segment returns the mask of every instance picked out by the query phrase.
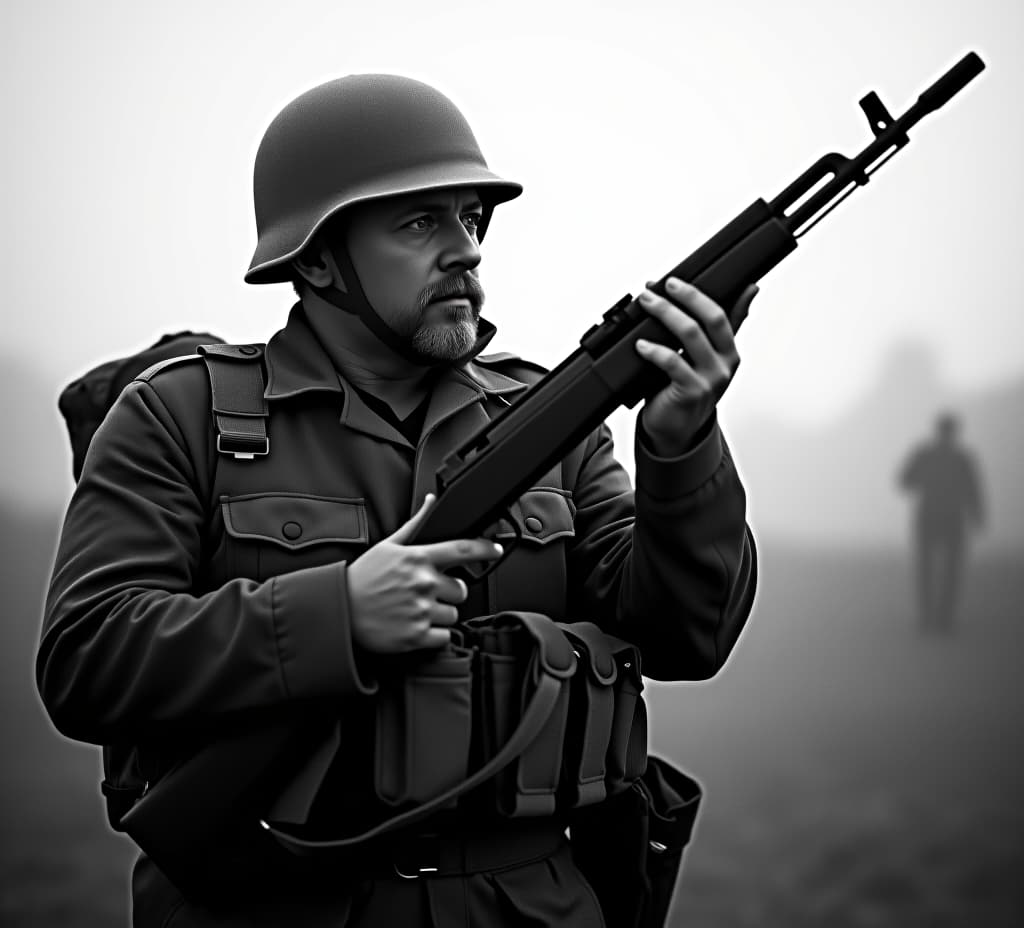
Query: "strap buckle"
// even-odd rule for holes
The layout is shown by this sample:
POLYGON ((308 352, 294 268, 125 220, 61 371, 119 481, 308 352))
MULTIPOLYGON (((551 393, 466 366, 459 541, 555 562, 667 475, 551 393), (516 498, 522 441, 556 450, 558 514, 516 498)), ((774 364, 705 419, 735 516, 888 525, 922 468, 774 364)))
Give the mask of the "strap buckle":
POLYGON ((218 453, 229 454, 240 460, 251 460, 256 456, 265 456, 269 454, 269 437, 245 437, 218 433, 216 446, 218 453))
POLYGON ((440 869, 440 841, 436 835, 420 835, 412 837, 394 848, 392 855, 392 865, 397 875, 404 879, 416 879, 438 873, 440 869))

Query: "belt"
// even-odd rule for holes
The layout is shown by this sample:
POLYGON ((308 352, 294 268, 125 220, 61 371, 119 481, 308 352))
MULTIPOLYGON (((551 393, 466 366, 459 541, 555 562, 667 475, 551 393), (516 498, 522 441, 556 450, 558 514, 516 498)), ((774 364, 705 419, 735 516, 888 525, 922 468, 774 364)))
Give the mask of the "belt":
POLYGON ((395 838, 370 853, 370 874, 381 877, 399 877, 407 879, 464 875, 510 868, 550 857, 565 843, 564 824, 549 818, 541 820, 497 823, 493 830, 453 832, 420 832, 395 838))

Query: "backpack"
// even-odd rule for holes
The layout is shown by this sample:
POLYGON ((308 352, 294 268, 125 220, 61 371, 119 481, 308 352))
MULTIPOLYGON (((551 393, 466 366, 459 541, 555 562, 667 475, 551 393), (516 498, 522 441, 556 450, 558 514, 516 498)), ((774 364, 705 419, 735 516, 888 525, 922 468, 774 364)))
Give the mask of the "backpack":
POLYGON ((195 354, 199 345, 214 343, 223 344, 223 340, 211 334, 183 331, 164 335, 153 345, 134 354, 106 362, 90 370, 64 388, 58 399, 58 407, 65 420, 72 448, 72 471, 76 482, 80 477, 85 455, 94 434, 123 389, 142 372, 159 362, 181 356, 195 354))

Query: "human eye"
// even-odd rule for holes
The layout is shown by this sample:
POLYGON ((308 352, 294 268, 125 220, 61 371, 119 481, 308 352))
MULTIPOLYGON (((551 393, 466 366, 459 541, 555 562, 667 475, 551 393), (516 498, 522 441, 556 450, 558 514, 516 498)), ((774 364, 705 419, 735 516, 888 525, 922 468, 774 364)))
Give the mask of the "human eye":
POLYGON ((436 224, 434 217, 428 214, 423 214, 417 216, 405 223, 405 227, 413 231, 422 232, 430 231, 436 224))
POLYGON ((475 233, 479 231, 479 228, 482 221, 482 212, 478 210, 463 214, 462 221, 468 230, 475 233))

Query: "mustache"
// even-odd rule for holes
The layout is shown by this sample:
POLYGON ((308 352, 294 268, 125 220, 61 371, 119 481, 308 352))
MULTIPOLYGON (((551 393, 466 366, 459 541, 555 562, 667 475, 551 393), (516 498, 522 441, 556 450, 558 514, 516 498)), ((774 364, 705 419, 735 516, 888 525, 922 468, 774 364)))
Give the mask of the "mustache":
POLYGON ((420 312, 424 311, 430 303, 440 300, 458 298, 464 298, 469 300, 474 311, 478 311, 485 298, 483 287, 475 276, 465 273, 459 273, 449 275, 437 282, 429 285, 421 291, 418 301, 420 312))

